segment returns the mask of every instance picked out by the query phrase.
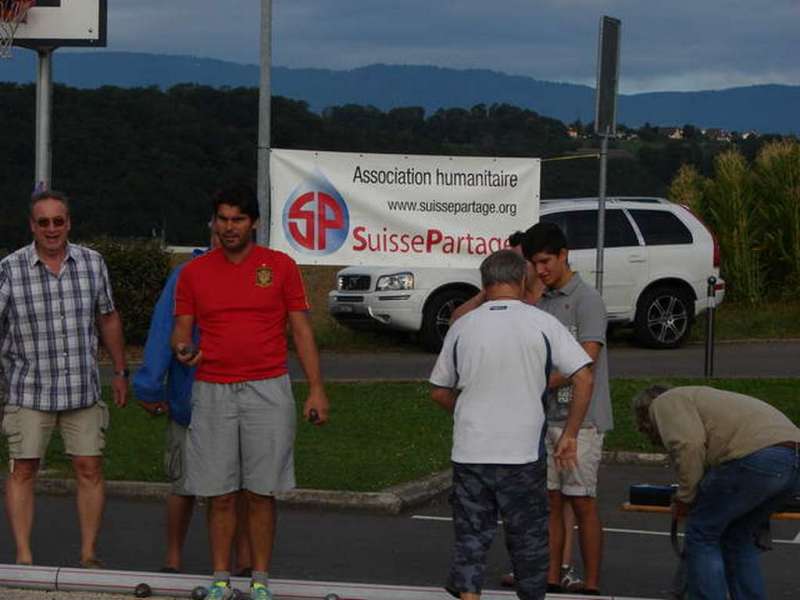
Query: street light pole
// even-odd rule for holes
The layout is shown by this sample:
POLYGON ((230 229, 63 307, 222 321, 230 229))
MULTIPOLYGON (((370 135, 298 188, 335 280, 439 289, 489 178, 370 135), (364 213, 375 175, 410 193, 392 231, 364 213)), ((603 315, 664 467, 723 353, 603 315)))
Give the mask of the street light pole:
POLYGON ((260 67, 259 108, 257 178, 257 191, 260 215, 258 231, 258 242, 264 246, 269 246, 270 240, 269 236, 271 215, 270 153, 271 149, 271 60, 272 0, 261 0, 260 67))
POLYGON ((38 48, 36 99, 36 129, 35 152, 35 174, 34 189, 38 191, 50 190, 52 182, 52 70, 54 48, 38 48))

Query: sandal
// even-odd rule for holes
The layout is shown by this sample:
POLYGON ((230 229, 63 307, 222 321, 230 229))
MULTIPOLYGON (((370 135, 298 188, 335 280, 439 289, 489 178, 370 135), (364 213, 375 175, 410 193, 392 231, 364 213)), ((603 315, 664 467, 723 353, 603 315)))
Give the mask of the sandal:
POLYGON ((104 569, 104 563, 99 559, 95 557, 91 558, 85 559, 80 560, 80 564, 81 568, 90 569, 104 569))

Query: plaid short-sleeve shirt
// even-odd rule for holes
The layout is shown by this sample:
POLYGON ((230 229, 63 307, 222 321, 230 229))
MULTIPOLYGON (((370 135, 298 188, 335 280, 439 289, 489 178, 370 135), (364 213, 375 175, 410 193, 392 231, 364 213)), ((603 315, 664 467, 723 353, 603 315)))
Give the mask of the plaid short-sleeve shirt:
POLYGON ((111 288, 105 263, 101 255, 95 251, 75 244, 68 244, 65 259, 58 274, 52 273, 40 259, 33 244, 22 248, 0 261, 0 357, 6 381, 8 404, 46 411, 61 411, 91 406, 101 397, 97 361, 98 336, 96 318, 98 314, 108 314, 114 310, 111 288))

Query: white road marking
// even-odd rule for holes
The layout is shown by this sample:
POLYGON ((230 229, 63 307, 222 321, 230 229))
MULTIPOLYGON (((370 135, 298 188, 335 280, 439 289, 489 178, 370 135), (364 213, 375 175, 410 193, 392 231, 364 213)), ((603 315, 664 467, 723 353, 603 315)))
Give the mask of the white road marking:
POLYGON ((422 520, 437 521, 448 522, 453 521, 451 517, 430 516, 424 515, 414 515, 410 518, 418 520, 422 520))
MULTIPOLYGON (((616 528, 603 528, 603 531, 608 533, 640 535, 663 536, 670 537, 670 532, 616 528)), ((453 518, 449 517, 423 515, 412 515, 411 519, 444 522, 451 522, 453 518)), ((789 540, 777 539, 772 539, 773 543, 784 544, 800 545, 800 532, 793 539, 789 540)), ((682 533, 677 534, 682 537, 682 533)), ((500 520, 498 524, 502 523, 500 520)))

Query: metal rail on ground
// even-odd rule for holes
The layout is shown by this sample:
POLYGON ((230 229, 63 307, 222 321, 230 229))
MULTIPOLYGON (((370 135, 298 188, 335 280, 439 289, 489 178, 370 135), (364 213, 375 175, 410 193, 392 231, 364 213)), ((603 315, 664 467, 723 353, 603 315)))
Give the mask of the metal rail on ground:
MULTIPOLYGON (((0 565, 0 586, 10 588, 71 592, 117 593, 132 596, 137 585, 145 582, 149 585, 154 596, 191 597, 192 590, 199 586, 206 586, 209 582, 209 576, 134 571, 94 570, 38 566, 0 565)), ((270 586, 277 600, 323 600, 328 594, 335 594, 342 600, 444 600, 452 597, 441 588, 416 586, 383 585, 360 583, 328 582, 271 579, 270 586)), ((517 595, 510 591, 485 590, 482 595, 483 600, 509 600, 517 595)), ((548 598, 562 600, 598 599, 597 596, 559 594, 548 598)), ((232 578, 232 586, 245 591, 250 581, 243 578, 232 578)), ((645 598, 602 596, 600 600, 650 600, 645 598)))

